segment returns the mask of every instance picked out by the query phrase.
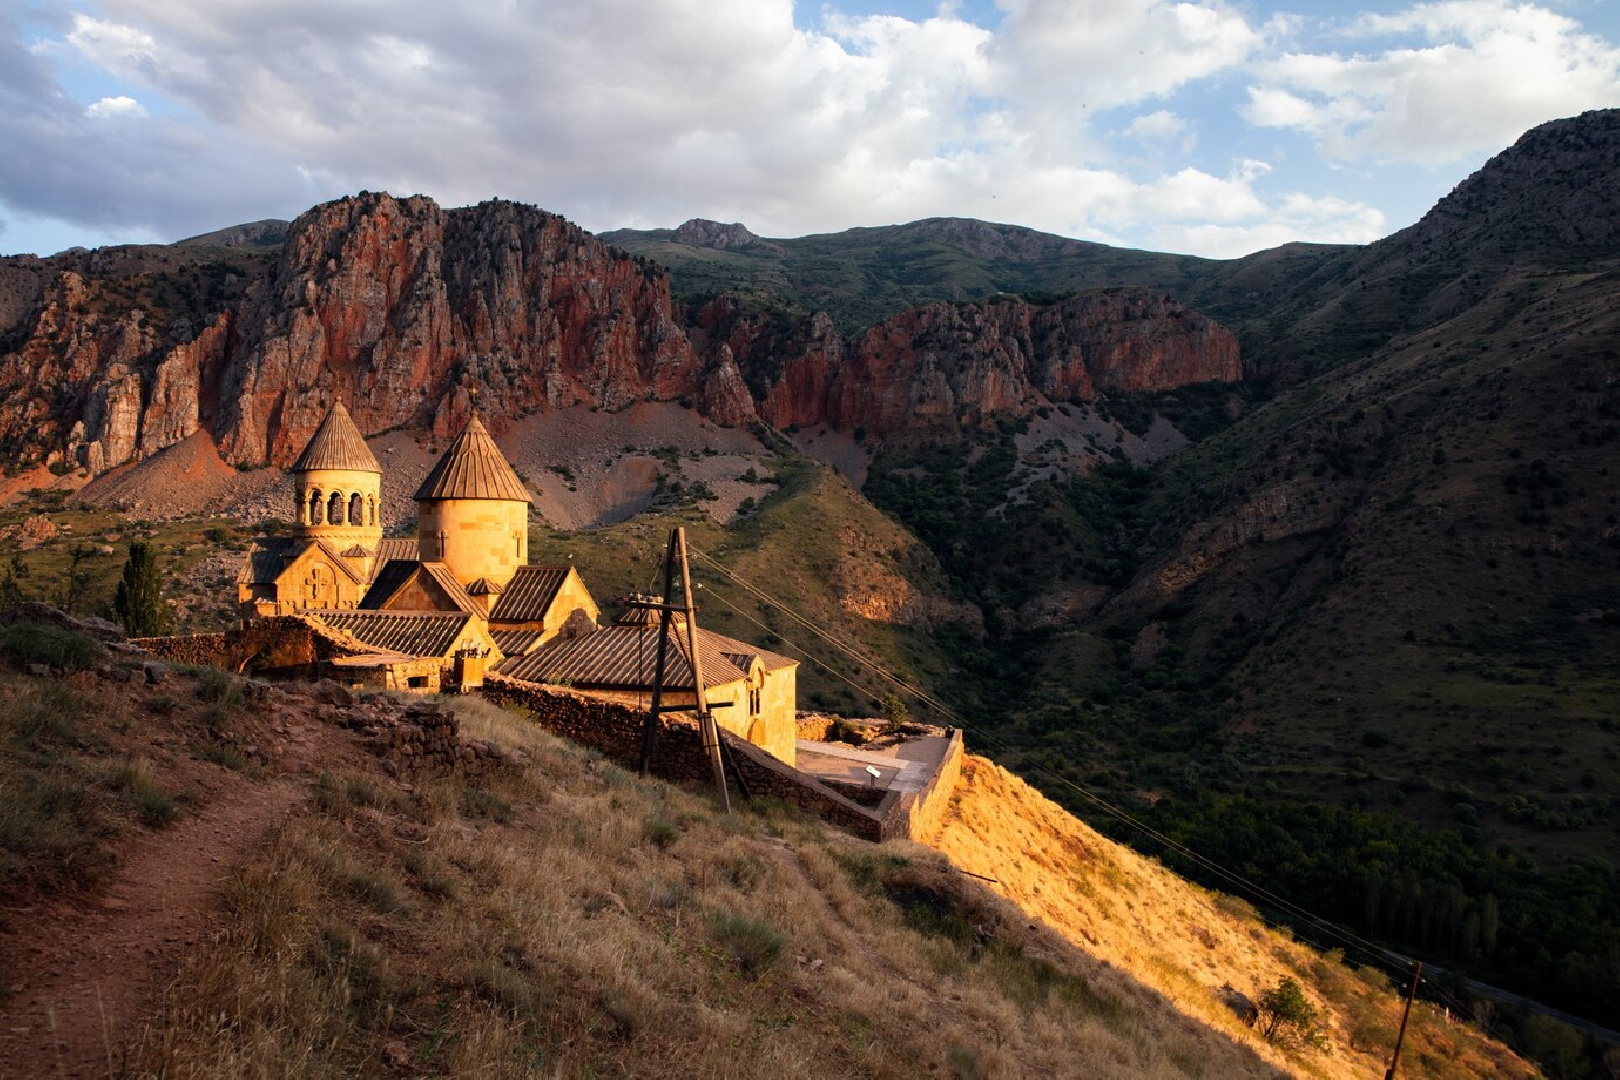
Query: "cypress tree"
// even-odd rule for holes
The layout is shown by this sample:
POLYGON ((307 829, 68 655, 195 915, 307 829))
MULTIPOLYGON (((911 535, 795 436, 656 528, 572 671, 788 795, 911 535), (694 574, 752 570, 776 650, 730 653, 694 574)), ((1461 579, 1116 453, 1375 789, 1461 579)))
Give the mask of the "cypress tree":
POLYGON ((164 634, 168 630, 169 614, 162 595, 162 580, 155 553, 147 542, 135 541, 130 544, 129 555, 115 596, 114 607, 127 633, 132 637, 153 636, 164 634))

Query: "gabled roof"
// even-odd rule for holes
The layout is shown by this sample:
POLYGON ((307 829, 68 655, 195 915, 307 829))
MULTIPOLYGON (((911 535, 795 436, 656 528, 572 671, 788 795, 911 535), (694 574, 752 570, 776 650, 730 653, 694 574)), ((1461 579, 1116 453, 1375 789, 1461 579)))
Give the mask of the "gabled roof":
POLYGON ((367 447, 362 436, 340 400, 335 402, 320 426, 289 471, 296 473, 322 469, 360 471, 382 474, 382 469, 367 447))
POLYGON ((567 578, 572 567, 527 565, 519 567, 503 589, 489 616, 491 622, 535 622, 543 619, 567 578))
POLYGON ((297 537, 262 537, 255 541, 238 576, 238 582, 242 584, 270 584, 276 582, 286 570, 312 548, 318 548, 328 556, 331 563, 341 572, 357 583, 363 582, 358 573, 323 540, 297 537))
POLYGON ((425 562, 421 564, 423 571, 428 574, 458 608, 463 611, 481 613, 482 609, 473 601, 447 565, 441 562, 425 562))
POLYGON ((430 472, 414 496, 417 501, 456 499, 480 499, 531 502, 529 494, 474 412, 464 428, 430 472))
POLYGON ((380 573, 389 561, 400 560, 416 561, 419 557, 419 540, 415 537, 387 537, 379 540, 372 569, 373 580, 380 573))
MULTIPOLYGON (((576 638, 552 640, 525 655, 511 656, 496 668, 501 675, 538 683, 565 683, 582 688, 634 690, 651 689, 656 670, 658 635, 655 625, 614 625, 576 638)), ((798 664, 788 658, 776 656, 699 628, 697 638, 706 689, 744 679, 754 658, 770 655, 777 666, 766 665, 768 670, 798 664)), ((670 634, 671 647, 666 658, 666 689, 691 692, 695 686, 685 632, 670 634)))
POLYGON ((503 587, 498 583, 491 581, 485 577, 479 577, 467 585, 466 590, 469 596, 497 596, 504 592, 503 587))
POLYGON ((341 631, 374 648, 421 657, 445 657, 474 617, 465 612, 399 612, 364 610, 322 610, 301 613, 335 630, 341 631))
POLYGON ((438 562, 420 562, 415 560, 393 559, 379 572, 358 606, 363 610, 382 610, 421 575, 426 575, 445 596, 454 610, 471 613, 481 611, 445 564, 438 562))
MULTIPOLYGON (((751 644, 704 629, 700 626, 698 631, 700 640, 708 640, 718 652, 746 672, 754 658, 758 658, 767 671, 780 670, 801 663, 795 659, 765 650, 751 644)), ((661 612, 655 608, 631 606, 615 620, 615 625, 640 627, 647 626, 656 628, 660 621, 661 612)), ((671 620, 673 628, 684 628, 686 616, 683 611, 673 611, 671 620)), ((662 597, 636 595, 626 599, 630 601, 645 600, 655 603, 662 603, 662 597)))
POLYGON ((527 653, 540 639, 542 632, 537 630, 491 630, 490 634, 504 656, 515 657, 527 653))
POLYGON ((768 672, 799 665, 798 660, 759 648, 748 643, 700 628, 699 633, 700 638, 708 637, 720 652, 738 666, 744 669, 748 667, 753 659, 757 658, 768 672))
POLYGON ((391 559, 375 575, 370 586, 359 605, 362 609, 379 610, 413 579, 421 564, 413 559, 391 559))

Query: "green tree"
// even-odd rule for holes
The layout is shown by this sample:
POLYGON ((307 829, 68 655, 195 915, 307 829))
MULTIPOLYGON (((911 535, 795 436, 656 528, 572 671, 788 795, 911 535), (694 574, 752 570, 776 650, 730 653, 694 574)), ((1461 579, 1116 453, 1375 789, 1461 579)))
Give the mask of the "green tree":
POLYGON ((166 633, 169 622, 169 613, 162 596, 162 578, 155 553, 147 542, 135 541, 130 544, 129 555, 115 596, 114 607, 127 633, 132 637, 153 636, 166 633))
POLYGON ((1257 1005, 1261 1019, 1262 1033, 1268 1042, 1283 1043, 1302 1042, 1319 1048, 1325 1045, 1325 1037, 1320 1029, 1318 1011, 1305 995, 1301 986, 1294 978, 1285 975, 1276 986, 1263 992, 1257 1005))
POLYGON ((3 577, 0 577, 0 608, 9 608, 25 602, 31 598, 21 582, 29 576, 29 567, 23 562, 20 551, 13 551, 3 577))
POLYGON ((881 699, 881 706, 883 718, 891 727, 895 727, 907 721, 910 716, 909 708, 899 696, 893 693, 888 693, 881 699))
POLYGON ((57 586, 55 597, 57 607, 65 613, 71 615, 77 612, 89 589, 91 578, 91 561, 94 551, 88 544, 81 542, 73 545, 69 552, 69 563, 57 586))

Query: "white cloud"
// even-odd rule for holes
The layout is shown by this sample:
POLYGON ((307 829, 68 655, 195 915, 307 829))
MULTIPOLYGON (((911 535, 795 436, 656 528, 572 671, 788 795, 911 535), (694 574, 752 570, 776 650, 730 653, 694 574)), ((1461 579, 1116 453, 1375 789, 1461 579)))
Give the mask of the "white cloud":
POLYGON ((148 110, 135 99, 127 96, 120 95, 102 98, 85 108, 85 116, 93 119, 142 118, 149 116, 148 110))
POLYGON ((1234 257, 1299 240, 1320 243, 1364 244, 1387 233, 1385 214, 1367 205, 1331 196, 1316 197, 1294 192, 1269 209, 1265 217, 1233 223, 1213 222, 1167 222, 1153 229, 1157 244, 1167 250, 1196 251, 1215 257, 1234 257))
POLYGON ((1374 53, 1352 55, 1291 53, 1257 65, 1262 80, 1251 87, 1243 116, 1253 125, 1296 129, 1314 135, 1324 155, 1337 160, 1409 161, 1435 166, 1503 147, 1536 122, 1620 103, 1620 50, 1584 30, 1574 19, 1533 4, 1494 0, 1449 0, 1420 5, 1392 15, 1365 15, 1352 22, 1346 33, 1361 40, 1402 36, 1414 39, 1374 53))
POLYGON ((1161 109, 1154 112, 1135 117, 1124 130, 1125 135, 1146 140, 1162 140, 1174 138, 1184 133, 1188 127, 1187 120, 1170 111, 1161 109))
POLYGON ((1601 97, 1615 80, 1611 50, 1562 16, 1497 0, 1457 0, 1349 22, 1349 33, 1387 48, 1371 55, 1276 54, 1277 40, 1305 31, 1302 16, 1261 17, 1225 0, 998 0, 999 21, 980 27, 952 2, 922 20, 821 9, 818 26, 795 25, 792 0, 555 0, 545 3, 391 0, 383 23, 376 0, 100 0, 92 15, 63 16, 59 36, 23 50, 0 9, 0 145, 29 147, 0 164, 0 198, 23 212, 192 233, 240 219, 295 212, 309 201, 364 187, 431 194, 449 206, 498 195, 536 202, 595 228, 673 224, 693 214, 743 222, 770 236, 951 214, 986 217, 1081 236, 1228 255, 1256 238, 1371 239, 1376 209, 1305 194, 1300 204, 1274 191, 1297 188, 1272 147, 1247 146, 1228 167, 1192 158, 1196 129, 1213 138, 1204 90, 1241 77, 1252 81, 1243 115, 1254 126, 1305 131, 1332 157, 1431 157, 1482 144, 1492 150, 1585 93, 1601 97), (57 73, 88 61, 128 89, 68 115, 57 73), (151 109, 140 125, 92 123, 151 109), (198 176, 215 186, 201 199, 198 176))
MULTIPOLYGON (((757 230, 778 235, 943 214, 975 213, 1088 235, 1120 227, 1106 215, 1127 212, 1138 220, 1156 198, 1183 208, 1199 204, 1200 175, 1173 162, 1127 174, 1090 130, 1094 112, 1150 100, 1248 60, 1264 34, 1220 2, 1006 0, 995 30, 973 24, 948 4, 926 19, 845 15, 828 8, 818 29, 795 27, 791 0, 606 0, 573 4, 447 6, 435 0, 397 0, 381 33, 372 0, 104 0, 98 17, 77 15, 65 39, 78 55, 215 125, 282 158, 288 175, 335 187, 424 191, 452 205, 498 194, 536 201, 596 227, 674 222, 693 214, 744 220, 757 230)), ((1165 139, 1187 130, 1184 119, 1162 107, 1144 117, 1137 133, 1165 139)))

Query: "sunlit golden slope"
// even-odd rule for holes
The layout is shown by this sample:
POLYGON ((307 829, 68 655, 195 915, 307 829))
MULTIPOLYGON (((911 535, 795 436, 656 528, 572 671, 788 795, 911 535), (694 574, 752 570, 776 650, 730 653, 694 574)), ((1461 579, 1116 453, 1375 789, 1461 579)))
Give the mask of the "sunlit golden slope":
MULTIPOLYGON (((1386 979, 1372 971, 1356 972, 1267 926, 1247 904, 1189 883, 1157 863, 1101 836, 1008 771, 984 759, 969 756, 949 813, 931 843, 962 869, 994 880, 993 888, 1082 948, 1165 994, 1180 1011, 1227 1032, 1273 1062, 1297 1075, 1359 1077, 1382 1075, 1399 1020, 1399 1001, 1386 979), (1329 1049, 1285 1052, 1266 1044, 1222 1002, 1218 992, 1226 982, 1253 1000, 1287 974, 1296 977, 1329 1018, 1329 1049)), ((1421 1004, 1414 1010, 1400 1072, 1403 1077, 1535 1076, 1535 1069, 1467 1024, 1450 1021, 1440 1012, 1421 1004)))

